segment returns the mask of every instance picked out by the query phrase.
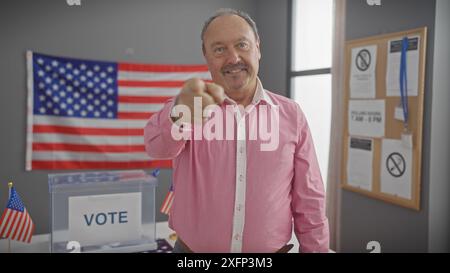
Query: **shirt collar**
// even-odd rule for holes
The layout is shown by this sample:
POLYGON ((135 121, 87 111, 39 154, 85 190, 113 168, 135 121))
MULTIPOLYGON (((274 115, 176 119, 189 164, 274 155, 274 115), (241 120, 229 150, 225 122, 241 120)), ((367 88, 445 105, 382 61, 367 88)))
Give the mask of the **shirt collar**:
MULTIPOLYGON (((251 105, 256 105, 262 101, 272 106, 276 106, 275 105, 270 97, 264 89, 261 82, 259 78, 257 78, 257 85, 255 93, 252 100, 251 105)), ((236 102, 225 94, 225 100, 230 103, 232 104, 236 104, 236 102)))
POLYGON ((259 78, 257 78, 257 87, 253 98, 251 104, 257 105, 260 101, 263 101, 272 106, 276 106, 275 105, 270 97, 267 92, 263 87, 261 82, 259 78))

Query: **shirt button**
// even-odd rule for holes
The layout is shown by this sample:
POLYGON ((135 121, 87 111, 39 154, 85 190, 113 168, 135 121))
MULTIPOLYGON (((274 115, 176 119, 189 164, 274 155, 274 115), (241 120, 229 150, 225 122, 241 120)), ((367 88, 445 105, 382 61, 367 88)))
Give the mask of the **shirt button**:
POLYGON ((239 234, 235 234, 234 238, 236 241, 240 240, 240 235, 239 234))
POLYGON ((243 179, 243 175, 240 175, 239 178, 239 179, 242 183, 243 179))

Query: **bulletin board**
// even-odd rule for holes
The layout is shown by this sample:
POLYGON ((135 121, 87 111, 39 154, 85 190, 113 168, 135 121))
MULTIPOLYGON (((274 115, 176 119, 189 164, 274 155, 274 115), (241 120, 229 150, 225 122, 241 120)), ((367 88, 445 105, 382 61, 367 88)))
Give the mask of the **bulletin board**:
POLYGON ((426 54, 427 27, 400 32, 347 41, 345 51, 344 110, 343 161, 341 188, 386 202, 415 210, 420 210, 420 204, 422 140, 425 72, 426 54), (400 89, 398 96, 392 96, 392 88, 388 88, 388 80, 396 77, 400 80, 400 72, 386 73, 393 71, 394 41, 400 41, 405 37, 412 40, 418 37, 418 47, 414 53, 417 54, 418 70, 414 76, 414 70, 408 71, 408 79, 417 80, 417 95, 411 95, 407 96, 409 115, 407 126, 411 142, 405 141, 405 122, 397 117, 403 115, 401 100, 400 89), (375 130, 374 136, 360 136, 353 133, 360 131, 362 135, 372 130, 369 125, 366 130, 359 130, 355 120, 364 120, 358 117, 359 112, 364 115, 364 111, 356 107, 364 107, 365 102, 369 107, 383 105, 384 110, 383 125, 385 134, 377 134, 380 130, 375 130), (359 69, 363 70, 375 63, 373 79, 375 86, 366 90, 373 90, 371 98, 355 96, 354 90, 363 90, 355 84, 357 76, 354 72, 354 64, 359 69), (407 157, 406 164, 401 153, 392 152, 397 148, 401 150, 407 146, 407 157), (369 55, 370 50, 363 51, 367 47, 376 49, 376 54, 369 55), (401 181, 408 181, 409 184, 396 184, 396 180, 401 181), (367 166, 371 166, 372 172, 368 171, 367 166), (397 145, 390 148, 391 142, 397 145), (404 144, 401 148, 398 144, 404 144), (355 149, 356 146, 363 149, 355 149))

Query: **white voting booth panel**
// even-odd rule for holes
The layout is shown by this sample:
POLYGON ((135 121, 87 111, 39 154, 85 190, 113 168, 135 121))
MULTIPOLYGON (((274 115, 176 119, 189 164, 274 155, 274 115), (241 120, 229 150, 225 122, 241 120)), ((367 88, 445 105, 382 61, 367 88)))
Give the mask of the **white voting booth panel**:
POLYGON ((87 172, 64 174, 51 174, 48 178, 50 197, 50 252, 138 252, 156 249, 157 245, 155 238, 155 190, 157 179, 141 170, 131 171, 87 172))

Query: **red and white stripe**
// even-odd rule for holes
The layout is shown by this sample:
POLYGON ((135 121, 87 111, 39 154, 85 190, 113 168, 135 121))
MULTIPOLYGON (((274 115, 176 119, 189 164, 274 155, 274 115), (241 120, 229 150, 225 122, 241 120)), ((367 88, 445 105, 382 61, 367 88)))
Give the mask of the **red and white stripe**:
POLYGON ((160 110, 165 102, 172 97, 177 95, 185 81, 191 78, 195 77, 207 80, 211 78, 206 65, 152 65, 140 64, 120 63, 118 66, 118 90, 119 98, 118 112, 119 119, 143 119, 147 120, 152 114, 160 110))
POLYGON ((30 243, 34 230, 35 226, 26 209, 26 207, 23 212, 7 208, 0 219, 0 237, 7 238, 14 240, 30 243))
POLYGON ((161 207, 160 212, 164 214, 170 214, 170 210, 173 202, 174 194, 172 190, 169 190, 169 191, 164 200, 161 207))
POLYGON ((151 115, 160 110, 166 101, 178 93, 185 80, 195 77, 210 81, 210 75, 205 65, 151 65, 122 63, 118 65, 118 119, 75 118, 33 115, 33 96, 32 61, 30 52, 28 59, 28 87, 29 91, 28 102, 28 116, 26 169, 109 169, 171 167, 171 160, 152 160, 145 152, 143 129, 151 115))

